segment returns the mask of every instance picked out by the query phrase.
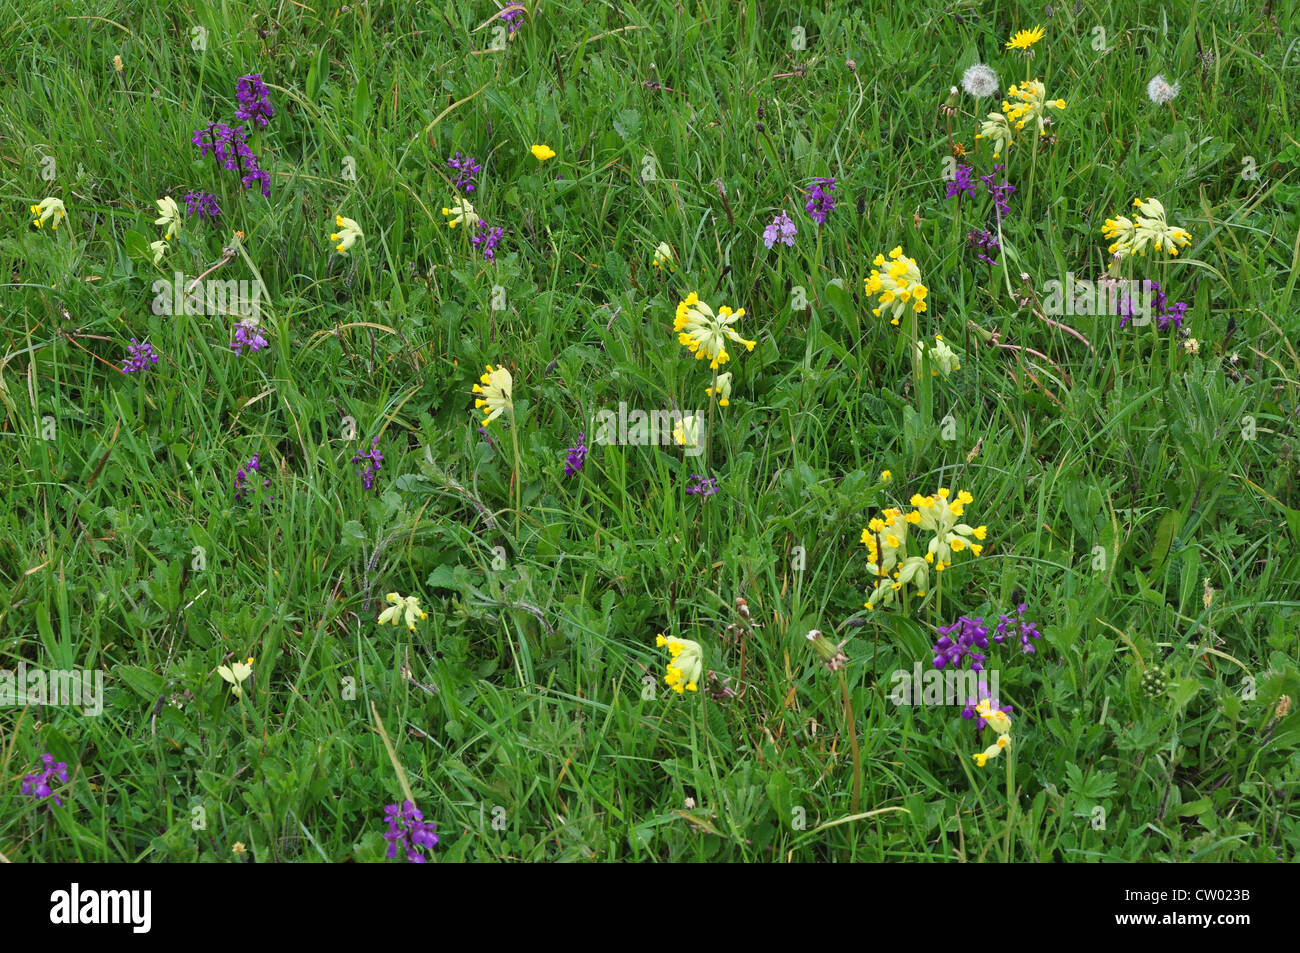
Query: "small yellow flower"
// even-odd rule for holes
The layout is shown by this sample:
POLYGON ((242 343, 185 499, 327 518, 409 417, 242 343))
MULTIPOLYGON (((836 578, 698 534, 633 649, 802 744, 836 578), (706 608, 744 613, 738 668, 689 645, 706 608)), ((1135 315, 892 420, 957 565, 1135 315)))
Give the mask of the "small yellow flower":
POLYGON ((732 379, 732 375, 729 371, 717 375, 716 387, 710 387, 706 388, 706 394, 711 397, 715 396, 719 397, 719 406, 725 407, 729 405, 729 397, 731 393, 732 379))
POLYGON ((700 445, 701 421, 695 416, 684 416, 674 424, 673 437, 676 444, 680 446, 695 448, 700 445))
POLYGON ((665 683, 678 694, 682 694, 686 691, 698 692, 698 683, 703 671, 703 660, 702 647, 694 641, 659 634, 656 638, 656 646, 669 648, 671 658, 666 667, 665 683))
POLYGON ((993 745, 991 745, 984 751, 973 755, 977 767, 984 767, 990 758, 995 758, 1004 749, 1009 747, 1011 742, 1011 737, 1007 734, 1001 734, 993 745))
POLYGON ((236 662, 229 666, 219 666, 217 672, 222 679, 230 683, 232 687, 232 693, 237 697, 242 695, 241 683, 247 680, 252 674, 253 657, 249 657, 246 662, 236 662))
POLYGON ((980 132, 976 134, 976 139, 989 138, 994 146, 993 158, 999 158, 1004 150, 1013 143, 1010 126, 1005 115, 998 112, 988 113, 986 120, 981 121, 980 132))
POLYGON ((540 161, 545 161, 554 157, 556 153, 549 145, 541 144, 531 146, 531 154, 540 161))
POLYGON ((340 254, 346 254, 358 239, 365 238, 357 222, 349 218, 336 214, 336 226, 340 230, 330 235, 331 241, 336 242, 335 250, 340 254))
POLYGON ((401 597, 398 593, 388 593, 385 600, 391 605, 382 612, 378 619, 378 625, 390 622, 396 627, 399 616, 405 615, 404 621, 410 631, 416 631, 416 618, 422 620, 427 618, 427 612, 423 611, 416 596, 401 597))
POLYGON ((1030 30, 1021 30, 1014 34, 1010 40, 1005 44, 1005 48, 1009 49, 1028 50, 1037 42, 1045 36, 1045 29, 1041 26, 1037 26, 1030 30))
POLYGON ((160 214, 159 218, 155 219, 154 224, 167 226, 163 239, 169 241, 178 235, 181 230, 183 221, 181 213, 174 199, 169 196, 155 200, 160 214))
POLYGON ((880 479, 882 483, 887 483, 892 482, 893 478, 892 471, 886 469, 880 472, 880 479))
POLYGON ((945 378, 949 377, 953 371, 960 370, 959 355, 943 340, 942 335, 935 334, 934 342, 929 348, 925 348, 919 340, 916 345, 917 360, 927 359, 931 365, 932 376, 939 376, 941 372, 945 378))
POLYGON ((64 204, 60 199, 53 197, 47 197, 38 204, 30 205, 30 212, 38 217, 32 221, 37 228, 42 228, 46 222, 51 222, 51 229, 56 230, 60 221, 66 217, 66 210, 64 204))
POLYGON ((673 263, 675 257, 671 248, 668 244, 662 242, 656 247, 653 259, 653 266, 662 270, 665 266, 671 271, 675 271, 675 266, 673 263))
POLYGON ((449 228, 454 228, 459 224, 463 224, 468 228, 478 223, 480 219, 475 210, 473 205, 463 198, 456 198, 450 208, 444 207, 441 211, 443 215, 450 217, 447 223, 449 228))
POLYGON ((513 381, 510 372, 503 366, 499 366, 494 369, 491 365, 486 365, 486 372, 481 375, 479 383, 473 385, 472 392, 483 396, 475 398, 475 407, 484 410, 485 417, 481 424, 485 426, 509 409, 513 413, 512 392, 513 381))
POLYGON ((246 847, 244 843, 236 841, 232 846, 232 852, 240 857, 246 853, 246 847))

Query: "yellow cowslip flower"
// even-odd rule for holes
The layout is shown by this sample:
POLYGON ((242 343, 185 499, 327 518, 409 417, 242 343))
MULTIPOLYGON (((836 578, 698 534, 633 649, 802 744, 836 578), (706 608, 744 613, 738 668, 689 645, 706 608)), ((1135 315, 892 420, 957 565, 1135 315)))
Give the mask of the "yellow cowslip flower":
POLYGON ((891 324, 897 325, 909 302, 916 313, 924 312, 927 308, 926 298, 929 290, 921 283, 921 276, 915 260, 903 255, 900 245, 889 252, 890 263, 886 264, 885 256, 877 255, 873 262, 876 267, 865 280, 865 290, 868 295, 878 295, 880 307, 873 309, 873 314, 879 316, 886 307, 892 312, 891 324))
POLYGON ((945 378, 950 376, 952 372, 961 368, 958 355, 943 339, 942 335, 936 334, 933 343, 927 350, 919 340, 916 344, 916 352, 918 361, 927 356, 931 365, 932 376, 937 376, 941 373, 945 378))
POLYGON ((711 370, 717 370, 720 365, 730 359, 725 346, 727 339, 740 343, 750 352, 757 342, 745 339, 731 327, 737 320, 746 314, 743 308, 733 312, 730 307, 722 306, 716 315, 708 305, 700 301, 697 293, 691 292, 686 299, 680 302, 677 308, 673 330, 678 333, 679 341, 699 359, 709 358, 711 370))
POLYGON ((1102 232, 1104 238, 1114 239, 1108 250, 1120 259, 1136 254, 1145 256, 1147 244, 1152 244, 1157 251, 1164 251, 1176 258, 1180 249, 1191 243, 1192 237, 1185 229, 1168 225, 1164 206, 1156 198, 1136 198, 1132 204, 1143 214, 1134 216, 1132 220, 1125 216, 1106 219, 1102 232))
POLYGON ((999 112, 988 113, 987 118, 981 123, 980 132, 976 134, 976 139, 989 138, 993 143, 994 147, 993 158, 999 158, 1004 150, 1013 143, 1010 126, 1005 115, 999 112))
POLYGON ((335 250, 340 254, 346 254, 356 241, 365 237, 357 222, 336 213, 336 226, 340 230, 330 235, 331 241, 336 242, 335 250))
POLYGON ((906 521, 922 529, 935 533, 928 546, 925 560, 933 565, 937 573, 951 565, 953 554, 968 549, 977 557, 981 554, 987 530, 985 526, 974 527, 957 521, 964 513, 964 507, 974 501, 967 491, 961 491, 955 501, 949 501, 950 491, 942 487, 934 494, 924 497, 916 493, 909 502, 918 509, 906 514, 906 521))
POLYGON ((449 216, 448 227, 453 229, 459 224, 463 224, 468 228, 478 223, 481 219, 476 213, 473 205, 463 198, 458 198, 453 201, 451 208, 445 207, 440 210, 444 216, 449 216))
POLYGON ((706 392, 707 396, 712 397, 717 396, 719 399, 719 406, 725 407, 729 405, 729 398, 731 393, 732 375, 729 371, 717 375, 716 386, 706 387, 706 392))
POLYGON ((155 201, 161 216, 155 220, 154 224, 167 226, 163 239, 170 241, 180 233, 183 222, 182 216, 177 204, 173 198, 166 196, 155 201))
POLYGON ((533 156, 541 162, 555 157, 556 153, 549 145, 541 144, 531 146, 530 150, 533 156))
POLYGON ((1040 135, 1046 135, 1045 111, 1048 107, 1063 110, 1066 105, 1064 98, 1051 101, 1046 100, 1045 85, 1036 79, 1012 85, 1007 90, 1010 100, 1003 102, 1002 107, 1008 121, 1017 130, 1023 130, 1028 122, 1035 122, 1040 135))
POLYGON ((673 436, 675 443, 679 446, 694 448, 699 446, 700 440, 701 420, 695 416, 684 416, 674 424, 673 436))
POLYGON ((1010 735, 1004 733, 998 737, 997 741, 983 752, 975 753, 973 756, 977 767, 984 767, 990 758, 995 758, 1004 749, 1009 747, 1011 743, 1011 739, 1010 735))
POLYGON ((928 589, 929 571, 926 560, 918 556, 909 556, 900 562, 892 577, 886 576, 879 581, 876 587, 869 596, 865 606, 868 610, 874 610, 879 606, 887 606, 893 603, 903 588, 909 584, 913 586, 918 596, 923 597, 928 589))
POLYGON ((483 395, 475 400, 475 408, 484 409, 485 417, 481 424, 485 426, 509 409, 513 414, 512 391, 512 376, 504 366, 498 366, 494 369, 491 365, 486 365, 486 371, 480 378, 480 382, 472 386, 473 393, 483 395))
POLYGON ((1015 33, 1005 45, 1005 49, 1015 49, 1028 51, 1037 42, 1045 36, 1045 29, 1041 26, 1037 26, 1030 30, 1021 30, 1015 33))
POLYGON ((867 568, 874 576, 881 577, 888 576, 895 566, 906 553, 908 526, 901 510, 896 508, 889 508, 882 511, 881 516, 871 520, 861 536, 861 542, 868 548, 869 562, 867 568))
POLYGON ((666 243, 660 243, 656 247, 653 258, 653 266, 662 270, 665 266, 671 271, 675 271, 674 258, 674 254, 670 246, 666 243))
POLYGON ((666 668, 665 683, 678 694, 682 694, 686 691, 698 691, 698 685, 703 669, 703 658, 702 647, 694 641, 659 634, 656 639, 656 646, 669 648, 671 656, 666 668))
POLYGON ((38 204, 30 205, 30 213, 37 216, 32 222, 39 230, 47 221, 51 222, 51 230, 56 230, 60 221, 66 217, 66 210, 64 204, 60 199, 53 197, 47 197, 38 204))
POLYGON ((994 708, 991 699, 985 698, 980 700, 976 708, 977 714, 981 716, 987 724, 1000 734, 1009 734, 1011 727, 1011 718, 999 708, 994 708))
POLYGON ((149 244, 153 252, 153 262, 156 266, 160 264, 169 247, 168 243, 162 239, 149 244))
POLYGON ((217 672, 222 679, 230 683, 232 687, 232 693, 237 697, 242 695, 241 683, 245 681, 251 676, 254 659, 250 656, 246 662, 236 662, 229 666, 219 666, 217 672))
POLYGON ((386 594, 386 601, 391 605, 381 613, 378 619, 378 624, 383 625, 390 622, 396 627, 399 616, 404 614, 407 627, 411 631, 415 631, 417 617, 422 620, 427 618, 427 612, 423 611, 419 604, 417 597, 413 596, 402 597, 396 592, 386 594))

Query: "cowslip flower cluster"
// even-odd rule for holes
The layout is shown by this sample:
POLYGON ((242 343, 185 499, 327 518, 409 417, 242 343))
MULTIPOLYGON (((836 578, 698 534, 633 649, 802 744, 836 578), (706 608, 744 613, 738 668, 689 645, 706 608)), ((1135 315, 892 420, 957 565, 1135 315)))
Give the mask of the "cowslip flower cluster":
POLYGON ((764 246, 769 250, 779 241, 788 247, 794 247, 797 230, 794 222, 790 218, 783 209, 765 229, 763 235, 764 246))
POLYGON ((170 241, 180 233, 183 221, 179 208, 175 200, 168 195, 155 201, 160 214, 153 224, 166 226, 164 241, 170 241))
POLYGON ((704 425, 700 417, 692 415, 685 415, 674 423, 673 436, 674 441, 678 446, 694 448, 699 446, 704 425))
POLYGON ((1002 108, 1008 121, 1017 130, 1023 130, 1029 122, 1035 123, 1041 137, 1046 134, 1045 112, 1050 107, 1061 111, 1066 108, 1065 99, 1047 100, 1044 83, 1034 79, 1014 84, 1007 89, 1009 99, 1003 101, 1002 108))
POLYGON ((996 741, 982 752, 973 755, 977 767, 984 767, 990 758, 996 757, 1011 745, 1011 718, 1003 711, 993 707, 990 700, 984 699, 977 705, 976 711, 979 715, 998 735, 996 741))
POLYGON ((64 784, 68 783, 67 762, 56 762, 51 754, 45 753, 40 756, 39 762, 32 772, 23 776, 21 787, 21 793, 39 800, 49 798, 60 808, 64 803, 58 795, 53 792, 51 781, 56 779, 64 784))
POLYGON ((222 665, 217 668, 218 675, 225 681, 231 685, 232 694, 236 697, 242 697, 242 683, 251 677, 253 671, 254 657, 249 657, 244 661, 238 661, 229 666, 222 665))
POLYGON ((923 345, 921 341, 916 341, 916 354, 918 362, 927 357, 931 367, 932 376, 938 376, 949 377, 953 371, 960 370, 961 366, 959 356, 947 343, 940 334, 935 334, 933 343, 927 347, 923 345))
POLYGON ((480 219, 475 210, 473 205, 463 198, 456 198, 449 207, 443 207, 441 213, 448 217, 447 226, 454 229, 458 225, 464 224, 468 227, 478 224, 480 219))
POLYGON ((240 105, 235 117, 245 122, 251 120, 260 128, 265 128, 276 114, 269 98, 269 90, 262 80, 262 75, 258 73, 241 76, 237 82, 236 96, 240 105))
POLYGON ((121 370, 122 373, 133 373, 143 371, 150 365, 158 362, 159 356, 149 342, 139 343, 132 337, 128 352, 128 356, 121 370))
POLYGON ((746 313, 744 307, 734 312, 730 307, 722 306, 716 314, 706 303, 700 301, 697 292, 691 292, 677 307, 673 330, 678 333, 679 342, 695 355, 697 359, 709 359, 712 371, 730 359, 726 346, 727 339, 736 342, 752 352, 757 342, 743 338, 732 326, 746 313))
POLYGON ((885 308, 891 312, 891 324, 897 325, 909 302, 914 312, 918 314, 927 310, 926 298, 929 291, 921 281, 919 269, 915 260, 902 254, 902 246, 898 246, 889 252, 887 265, 885 255, 877 255, 873 261, 875 268, 865 280, 865 293, 878 297, 879 307, 873 309, 873 314, 880 316, 885 308))
POLYGON ((913 495, 910 502, 916 509, 906 515, 907 522, 934 534, 927 547, 925 559, 939 573, 951 565, 953 554, 969 549, 976 558, 982 553, 982 541, 986 538, 987 526, 974 527, 958 521, 964 514, 965 506, 973 502, 973 497, 966 491, 959 491, 955 501, 950 500, 950 490, 941 487, 936 493, 928 496, 913 495))
POLYGON ((817 225, 824 225, 829 215, 835 206, 833 195, 836 183, 834 178, 819 177, 815 179, 808 193, 809 199, 805 206, 806 211, 817 225))
POLYGON ((677 693, 682 694, 686 691, 698 692, 698 685, 703 669, 703 658, 702 647, 694 641, 659 634, 655 642, 658 647, 668 647, 671 657, 666 667, 665 683, 677 693))
POLYGON ((398 618, 404 616, 405 623, 410 631, 415 631, 417 619, 422 620, 427 618, 427 613, 422 609, 416 596, 402 596, 394 592, 386 594, 386 601, 391 605, 380 614, 377 621, 380 626, 390 622, 395 627, 398 623, 398 618))
POLYGON ((1164 205, 1155 198, 1135 198, 1132 205, 1141 213, 1130 219, 1124 215, 1106 219, 1102 232, 1102 237, 1114 240, 1107 250, 1119 260, 1137 254, 1145 257, 1147 244, 1152 244, 1156 251, 1165 251, 1175 258, 1179 253, 1179 249, 1191 243, 1192 236, 1182 228, 1169 225, 1164 205))
POLYGON ((50 223, 51 230, 57 230, 59 222, 67 217, 66 210, 64 204, 60 199, 53 197, 48 197, 29 207, 31 214, 37 216, 33 221, 33 225, 38 229, 42 228, 46 223, 50 223))
POLYGON ((433 823, 424 821, 422 813, 411 801, 407 800, 400 805, 394 804, 386 806, 384 816, 389 828, 384 838, 389 844, 387 856, 390 860, 397 857, 399 849, 405 850, 408 863, 426 863, 428 858, 420 853, 420 849, 431 849, 440 842, 433 823))
POLYGON ((472 392, 480 396, 475 398, 475 407, 483 410, 485 416, 482 422, 484 427, 507 410, 513 412, 512 391, 513 381, 510 372, 503 366, 498 366, 494 369, 491 365, 486 365, 486 372, 480 376, 480 382, 473 385, 472 392))
POLYGON ((982 732, 988 723, 979 710, 980 705, 986 703, 990 709, 1009 715, 1013 712, 1013 705, 1000 705, 999 700, 991 695, 986 681, 980 677, 977 686, 977 697, 969 698, 961 714, 964 720, 976 719, 976 732, 982 732))
POLYGON ((675 271, 675 266, 673 263, 675 257, 671 246, 664 242, 660 242, 656 247, 652 259, 652 263, 655 268, 662 270, 666 267, 670 271, 675 271))
POLYGON ((379 471, 384 460, 383 456, 378 450, 379 436, 374 436, 370 450, 364 452, 358 451, 352 456, 351 463, 358 466, 358 472, 362 479, 364 490, 371 490, 374 486, 375 477, 379 471))
POLYGON ((900 508, 886 508, 880 516, 872 519, 862 534, 861 541, 868 548, 869 560, 867 569, 878 580, 865 605, 868 610, 874 610, 878 605, 890 605, 907 584, 911 584, 919 596, 925 596, 929 582, 929 566, 925 558, 907 555, 908 522, 900 508))
POLYGON ((733 378, 731 372, 725 372, 717 375, 714 385, 706 388, 706 395, 710 397, 717 397, 719 406, 724 407, 729 406, 733 378))
POLYGON ((364 238, 364 234, 355 220, 336 214, 335 224, 338 231, 330 234, 330 240, 335 243, 335 251, 341 255, 346 254, 357 241, 364 238))
POLYGON ((1006 116, 999 112, 991 112, 981 122, 979 131, 976 135, 976 139, 990 139, 994 147, 993 158, 999 158, 1001 154, 1012 142, 1011 128, 1006 116))

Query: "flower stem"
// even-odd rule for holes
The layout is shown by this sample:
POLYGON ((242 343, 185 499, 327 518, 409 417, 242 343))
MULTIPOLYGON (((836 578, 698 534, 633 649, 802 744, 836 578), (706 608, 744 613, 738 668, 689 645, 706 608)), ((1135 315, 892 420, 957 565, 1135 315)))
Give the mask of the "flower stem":
POLYGON ((861 789, 861 762, 853 710, 851 704, 845 672, 841 667, 839 674, 840 684, 851 748, 854 775, 851 799, 851 813, 857 814, 859 810, 861 789))
POLYGON ((522 506, 521 501, 521 483, 522 475, 517 430, 517 424, 512 408, 511 415, 511 432, 514 464, 513 473, 513 479, 515 494, 515 530, 516 546, 520 546, 520 523, 522 506))

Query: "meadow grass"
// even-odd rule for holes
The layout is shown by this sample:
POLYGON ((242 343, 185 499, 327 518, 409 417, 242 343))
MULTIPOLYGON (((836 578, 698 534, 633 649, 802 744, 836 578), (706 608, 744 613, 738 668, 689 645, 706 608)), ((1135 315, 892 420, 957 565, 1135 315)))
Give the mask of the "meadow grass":
MULTIPOLYGON (((1300 46, 1285 14, 1242 3, 1010 4, 534 3, 511 35, 492 4, 5 4, 9 65, 0 102, 0 258, 5 290, 0 351, 0 667, 103 671, 104 711, 12 704, 0 709, 0 853, 11 860, 333 861, 385 859, 383 806, 411 797, 441 834, 435 860, 1247 861, 1296 855, 1300 490, 1296 485, 1297 319, 1300 46), (1035 75, 1068 104, 1036 150, 1027 135, 1002 157, 1012 194, 997 269, 973 260, 965 235, 990 223, 988 196, 946 199, 947 91, 978 60, 1009 84, 1035 75), (1032 656, 995 645, 989 653, 1014 723, 1012 750, 981 768, 970 756, 988 744, 956 707, 894 705, 892 672, 930 666, 936 625, 1012 612, 1022 601, 1043 634, 1032 656), (1109 264, 1103 222, 1152 195, 1194 239, 1177 258, 1142 264, 1188 311, 1184 334, 1095 315, 1040 316, 1047 281, 1099 277, 1109 264), (863 529, 881 510, 943 487, 970 492, 969 521, 989 527, 982 554, 958 553, 936 589, 872 611, 863 529), (153 282, 204 274, 263 283, 261 352, 234 354, 228 314, 155 314, 153 282), (269 201, 190 143, 194 130, 234 120, 236 80, 260 72, 277 114, 249 139, 271 176, 269 201), (688 293, 743 309, 730 406, 709 408, 710 372, 672 334, 674 309, 688 293), (704 410, 709 452, 597 442, 599 414, 628 408, 704 410), (929 310, 892 327, 863 289, 874 257, 898 246, 920 266, 929 310), (447 218, 456 151, 483 162, 472 203, 504 236, 491 264, 447 218), (669 690, 657 632, 695 641, 738 698, 669 690), (224 212, 216 223, 191 219, 156 266, 157 198, 212 191, 224 212), (487 364, 513 374, 513 409, 481 429, 470 391, 487 364), (69 766, 61 807, 20 793, 21 780, 46 751, 69 766), (912 341, 938 333, 960 353, 950 376, 914 373, 912 341), (417 596, 427 615, 414 628, 376 625, 388 592, 417 596), (819 228, 804 209, 814 178, 835 177, 837 206, 819 228), (26 208, 52 195, 67 205, 60 229, 32 228, 26 208), (783 209, 799 228, 794 247, 764 248, 762 231, 783 209), (137 374, 120 373, 130 339, 149 340, 161 359, 137 374), (1030 63, 1003 46, 1015 30, 1046 26, 1030 63), (352 458, 376 439, 384 461, 368 491, 352 458), (251 656, 254 672, 237 698, 216 668, 251 656), (849 661, 830 672, 805 637, 817 628, 849 661), (1182 85, 1172 104, 1153 105, 1145 86, 1157 72, 1182 85), (346 255, 331 246, 340 213, 365 232, 346 255), (262 467, 238 501, 231 481, 256 453, 262 467), (581 431, 590 449, 580 474, 563 473, 581 431), (686 493, 692 473, 719 481, 712 497, 686 493), (848 698, 861 772, 857 810, 848 698), (651 264, 658 243, 672 247, 672 268, 651 264)), ((981 176, 994 164, 975 126, 999 101, 960 94, 951 129, 981 176)))

